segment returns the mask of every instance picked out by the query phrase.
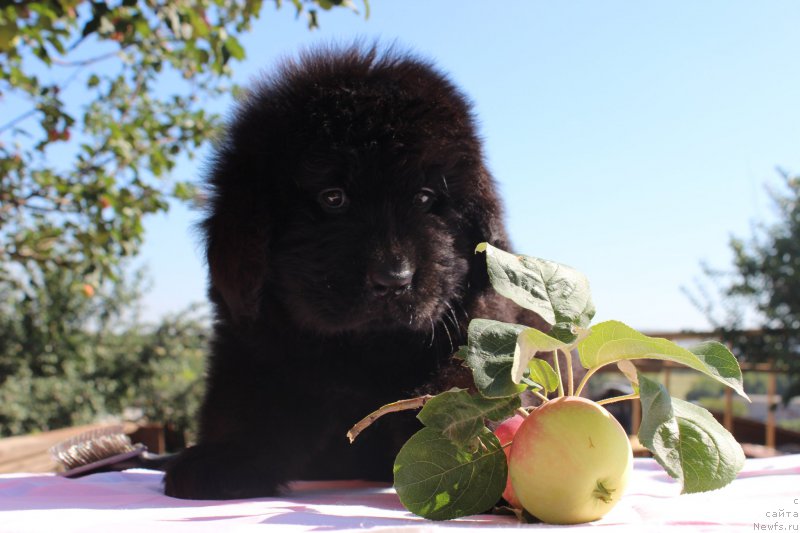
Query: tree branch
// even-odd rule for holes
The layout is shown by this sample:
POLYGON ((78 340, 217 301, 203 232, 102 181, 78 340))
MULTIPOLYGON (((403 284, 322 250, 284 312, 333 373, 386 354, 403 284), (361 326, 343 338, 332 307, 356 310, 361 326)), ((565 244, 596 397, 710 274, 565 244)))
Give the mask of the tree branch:
POLYGON ((347 436, 351 444, 352 444, 359 434, 379 418, 386 414, 406 410, 421 408, 429 400, 434 397, 432 395, 425 395, 419 397, 397 401, 383 406, 368 415, 363 419, 358 422, 347 432, 347 436))
POLYGON ((37 108, 33 108, 26 112, 13 119, 4 125, 0 126, 0 133, 1 133, 11 128, 16 124, 26 119, 35 114, 38 110, 37 108))
POLYGON ((52 63, 61 67, 80 68, 117 56, 121 50, 117 50, 117 51, 105 53, 91 58, 70 61, 62 60, 56 58, 52 59, 52 63))

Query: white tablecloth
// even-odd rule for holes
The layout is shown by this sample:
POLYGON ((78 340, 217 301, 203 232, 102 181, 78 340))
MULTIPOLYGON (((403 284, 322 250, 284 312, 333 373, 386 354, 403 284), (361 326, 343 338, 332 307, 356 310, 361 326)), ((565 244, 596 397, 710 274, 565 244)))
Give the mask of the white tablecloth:
MULTIPOLYGON (((225 501, 185 501, 164 496, 161 489, 162 473, 146 470, 131 470, 121 473, 103 473, 76 479, 67 479, 45 474, 0 474, 0 532, 88 532, 119 533, 264 531, 288 532, 360 530, 410 532, 438 530, 452 532, 478 528, 485 531, 506 530, 510 528, 555 528, 544 524, 520 525, 513 517, 482 515, 446 522, 429 522, 406 512, 389 486, 359 482, 300 482, 292 485, 292 492, 283 497, 225 501)), ((590 524, 571 526, 572 530, 593 530, 649 532, 654 531, 786 531, 800 531, 800 454, 766 459, 749 459, 738 479, 722 490, 696 495, 679 495, 679 486, 651 459, 636 459, 632 480, 621 502, 605 518, 590 524)))

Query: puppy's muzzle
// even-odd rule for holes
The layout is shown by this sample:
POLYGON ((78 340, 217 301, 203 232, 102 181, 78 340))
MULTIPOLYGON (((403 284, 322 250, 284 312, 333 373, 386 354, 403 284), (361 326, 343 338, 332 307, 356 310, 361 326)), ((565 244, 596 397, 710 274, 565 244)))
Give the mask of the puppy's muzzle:
POLYGON ((414 265, 406 259, 376 263, 368 272, 368 281, 371 290, 374 295, 380 297, 388 297, 394 295, 399 295, 411 289, 413 279, 415 271, 414 265))

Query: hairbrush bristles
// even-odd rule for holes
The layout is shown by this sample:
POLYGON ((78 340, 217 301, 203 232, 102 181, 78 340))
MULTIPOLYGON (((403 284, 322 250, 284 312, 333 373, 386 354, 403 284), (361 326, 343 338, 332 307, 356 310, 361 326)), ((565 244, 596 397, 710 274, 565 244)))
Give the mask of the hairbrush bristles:
POLYGON ((53 458, 68 471, 122 454, 136 452, 142 449, 142 445, 133 445, 130 439, 124 432, 122 426, 114 425, 93 430, 82 433, 50 448, 50 453, 53 458))

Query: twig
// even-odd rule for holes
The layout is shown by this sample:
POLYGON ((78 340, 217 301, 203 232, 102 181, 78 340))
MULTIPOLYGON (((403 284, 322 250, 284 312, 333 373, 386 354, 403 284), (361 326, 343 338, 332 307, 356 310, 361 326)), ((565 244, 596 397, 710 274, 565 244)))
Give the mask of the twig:
POLYGON ((120 50, 117 51, 106 53, 90 58, 70 61, 62 60, 55 58, 51 59, 54 64, 63 67, 74 67, 81 68, 110 58, 119 55, 120 50))
POLYGON ((33 115, 40 110, 36 108, 34 108, 24 113, 4 124, 0 128, 0 133, 1 133, 11 128, 18 123, 24 120, 33 115))
POLYGON ((351 444, 352 444, 359 434, 379 418, 386 414, 406 410, 421 408, 429 400, 434 397, 431 395, 425 395, 419 397, 401 400, 385 405, 374 411, 358 422, 347 432, 347 436, 351 444))

